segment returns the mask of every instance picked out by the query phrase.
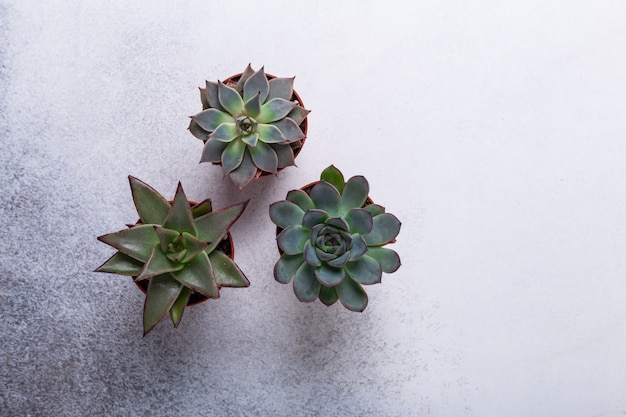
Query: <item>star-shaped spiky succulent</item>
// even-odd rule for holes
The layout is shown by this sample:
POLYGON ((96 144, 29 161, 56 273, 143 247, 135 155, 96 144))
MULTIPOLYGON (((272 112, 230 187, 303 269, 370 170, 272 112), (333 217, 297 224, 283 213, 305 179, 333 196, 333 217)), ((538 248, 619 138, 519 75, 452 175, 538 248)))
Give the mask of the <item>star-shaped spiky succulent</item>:
POLYGON ((170 203, 149 185, 131 176, 129 177, 132 195, 140 219, 138 223, 120 231, 98 237, 99 240, 112 246, 119 251, 95 271, 113 273, 135 277, 136 282, 148 280, 143 316, 144 336, 169 312, 172 322, 177 326, 190 299, 199 296, 210 298, 219 298, 219 288, 224 287, 248 287, 249 282, 243 273, 229 256, 219 250, 220 244, 227 238, 230 226, 240 217, 248 202, 239 203, 214 212, 209 199, 191 207, 179 182, 174 200, 170 203))
POLYGON ((383 246, 396 240, 401 224, 395 216, 385 212, 385 208, 368 200, 369 186, 367 180, 361 176, 352 177, 346 183, 341 172, 333 165, 323 170, 319 182, 304 190, 292 190, 287 195, 287 199, 270 205, 270 217, 279 229, 277 244, 282 253, 274 269, 275 279, 281 283, 293 282, 293 290, 300 301, 311 302, 318 298, 326 305, 331 305, 339 299, 346 308, 360 312, 366 308, 368 299, 362 285, 380 283, 383 272, 392 273, 400 267, 400 258, 396 252, 383 246))
POLYGON ((303 108, 299 98, 293 89, 294 78, 278 78, 265 74, 264 67, 255 72, 249 64, 238 80, 226 83, 206 81, 206 89, 200 89, 203 111, 191 117, 189 129, 192 134, 205 142, 201 162, 209 162, 222 165, 223 170, 240 189, 263 173, 276 173, 280 169, 294 164, 294 149, 299 149, 306 135, 301 128, 310 111, 303 108))

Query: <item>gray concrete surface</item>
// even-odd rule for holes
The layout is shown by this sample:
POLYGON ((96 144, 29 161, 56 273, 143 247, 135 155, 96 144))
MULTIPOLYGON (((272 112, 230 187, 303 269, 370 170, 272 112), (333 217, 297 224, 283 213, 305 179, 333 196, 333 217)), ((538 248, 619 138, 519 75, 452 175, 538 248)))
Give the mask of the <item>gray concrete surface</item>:
POLYGON ((518 416, 616 417, 626 414, 626 117, 626 7, 621 1, 479 1, 355 2, 73 1, 0 0, 0 416, 518 416), (246 213, 233 229, 237 261, 253 283, 248 290, 223 290, 221 299, 188 309, 177 331, 164 321, 146 339, 141 336, 142 296, 127 278, 90 272, 114 252, 94 238, 136 220, 126 179, 131 173, 171 197, 180 179, 191 199, 211 198, 218 207, 252 197, 246 213), (402 256, 403 268, 369 289, 370 305, 363 314, 297 302, 290 288, 274 282, 270 272, 278 255, 267 205, 312 180, 332 162, 348 176, 363 174, 370 179, 372 197, 400 217, 404 225, 395 248, 402 256), (198 163, 202 146, 186 131, 188 116, 200 110, 197 86, 241 71, 249 62, 273 74, 296 77, 296 87, 311 113, 309 139, 295 167, 238 192, 215 167, 198 163))

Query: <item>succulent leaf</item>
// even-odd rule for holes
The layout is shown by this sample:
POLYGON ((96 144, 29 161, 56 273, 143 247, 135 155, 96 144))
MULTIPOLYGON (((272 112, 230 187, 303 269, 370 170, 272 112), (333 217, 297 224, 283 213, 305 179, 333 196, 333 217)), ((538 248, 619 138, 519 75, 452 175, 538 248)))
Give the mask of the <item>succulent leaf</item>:
POLYGON ((369 246, 380 246, 393 241, 399 233, 401 225, 400 221, 393 215, 388 213, 384 213, 373 217, 373 226, 372 231, 364 236, 365 240, 369 246))
POLYGON ((292 224, 300 224, 303 222, 304 212, 299 206, 292 202, 285 200, 277 202, 270 205, 269 211, 271 220, 279 227, 284 229, 285 228, 292 224))
POLYGON ((171 252, 165 253, 165 255, 169 260, 178 264, 183 262, 181 261, 187 254, 187 249, 182 249, 180 250, 175 252, 171 252))
POLYGON ((262 68, 253 74, 244 82, 243 89, 243 97, 244 101, 248 101, 252 96, 259 94, 261 102, 265 102, 269 92, 269 84, 263 68, 262 68))
POLYGON ((345 272, 343 268, 336 268, 323 265, 315 269, 315 276, 320 283, 327 287, 333 287, 339 284, 345 277, 345 272))
POLYGON ((293 285, 294 293, 299 300, 303 302, 312 302, 318 297, 321 284, 316 278, 314 268, 307 263, 303 263, 299 269, 296 272, 293 285))
POLYGON ((341 197, 337 189, 327 182, 322 181, 315 184, 311 190, 310 195, 311 198, 315 204, 316 208, 324 210, 332 215, 336 215, 338 211, 341 199, 341 197))
POLYGON ((316 247, 315 249, 317 257, 324 262, 327 262, 331 260, 336 258, 336 255, 332 253, 327 253, 316 247))
POLYGON ((369 251, 367 244, 362 236, 358 234, 353 235, 352 246, 350 252, 350 256, 349 260, 352 261, 358 259, 362 256, 369 251))
POLYGON ((240 140, 235 140, 230 142, 224 150, 221 156, 221 161, 224 171, 226 174, 230 173, 234 170, 240 166, 244 159, 245 155, 246 145, 240 140))
POLYGON ((388 273, 393 273, 401 266, 401 262, 398 254, 393 250, 381 247, 370 247, 367 251, 367 255, 371 257, 377 261, 381 266, 383 272, 388 273))
POLYGON ((170 260, 163 251, 161 251, 158 245, 155 245, 151 255, 145 264, 140 274, 137 276, 136 281, 139 281, 159 275, 183 269, 184 265, 170 260))
POLYGON ((210 107, 215 108, 222 111, 227 111, 221 104, 219 100, 219 92, 218 83, 214 82, 206 81, 206 86, 205 93, 210 107))
POLYGON ((98 240, 110 245, 121 252, 137 260, 146 262, 151 255, 153 247, 160 243, 152 225, 137 225, 128 229, 124 229, 115 233, 99 236, 98 240))
POLYGON ((202 216, 211 212, 212 210, 212 204, 210 199, 205 199, 205 200, 199 203, 192 207, 192 216, 195 218, 202 216))
POLYGON ((301 226, 297 225, 290 225, 281 232, 277 237, 277 241, 278 245, 283 252, 289 255, 303 254, 304 244, 309 238, 309 231, 301 226))
POLYGON ((192 120, 196 122, 202 129, 206 131, 211 132, 217 129, 220 125, 225 123, 230 124, 235 123, 234 117, 229 114, 214 108, 209 108, 193 116, 192 115, 192 120))
POLYGON ((281 169, 286 167, 295 165, 294 153, 290 145, 284 144, 269 144, 276 153, 278 160, 278 168, 281 169))
POLYGON ((350 259, 351 253, 351 251, 346 251, 341 255, 333 259, 329 260, 326 264, 329 266, 336 268, 343 268, 350 259))
POLYGON ((236 90, 218 81, 218 95, 219 101, 223 108, 234 117, 238 117, 244 109, 244 101, 236 90))
POLYGON ((333 226, 344 231, 350 231, 350 228, 348 224, 343 218, 339 217, 331 217, 325 221, 325 224, 332 226, 333 226))
POLYGON ((274 150, 270 146, 263 142, 259 141, 254 147, 248 147, 248 150, 255 165, 262 171, 272 173, 274 174, 277 173, 278 165, 278 158, 274 150))
POLYGON ((144 336, 165 316, 177 299, 182 290, 183 286, 178 282, 169 274, 165 274, 151 278, 148 284, 144 306, 143 318, 144 336))
POLYGON ((275 122, 286 117, 297 104, 298 103, 287 100, 279 98, 276 98, 264 103, 261 107, 260 115, 259 113, 257 120, 261 123, 267 124, 268 123, 275 122))
POLYGON ((348 211, 344 218, 350 227, 350 231, 353 233, 365 234, 371 232, 373 225, 373 219, 371 213, 363 209, 359 208, 353 208, 348 211))
POLYGON ((183 313, 192 292, 189 288, 183 287, 179 295, 169 311, 170 313, 170 317, 175 327, 179 327, 178 326, 182 318, 183 313))
POLYGON ((174 239, 178 238, 181 234, 180 232, 154 225, 154 229, 159 240, 160 246, 162 252, 167 253, 168 251, 168 246, 174 239))
POLYGON ((292 190, 287 193, 286 199, 294 203, 299 206, 302 210, 306 212, 308 210, 315 209, 315 204, 309 195, 305 192, 301 190, 292 190))
POLYGON ((303 265, 304 261, 301 255, 291 255, 283 254, 280 258, 275 265, 274 270, 274 276, 277 281, 284 284, 289 283, 294 277, 298 269, 303 265))
POLYGON ((326 211, 318 209, 308 209, 302 218, 301 223, 302 225, 310 229, 317 225, 324 223, 330 216, 326 211))
POLYGON ((207 89, 199 88, 200 92, 200 97, 202 105, 203 110, 204 110, 210 107, 206 90, 207 89))
POLYGON ((128 276, 138 275, 143 267, 143 263, 131 257, 120 252, 116 252, 115 254, 99 267, 94 272, 105 272, 118 274, 128 276))
POLYGON ((250 117, 254 118, 258 117, 261 111, 261 93, 259 92, 253 96, 245 102, 244 106, 246 114, 250 117))
POLYGON ((354 280, 364 285, 376 284, 381 282, 382 274, 382 269, 380 264, 373 258, 365 254, 357 260, 347 263, 345 269, 354 280))
POLYGON ((320 267, 322 264, 322 262, 317 255, 315 248, 312 244, 310 240, 306 240, 303 250, 303 256, 305 261, 310 265, 316 267, 320 267))
POLYGON ((242 142, 243 142, 250 147, 248 151, 251 151, 257 146, 259 137, 257 133, 253 133, 248 135, 241 138, 242 142))
POLYGON ((286 117, 286 118, 273 122, 272 125, 279 129, 282 134, 286 139, 287 143, 291 143, 305 138, 304 134, 298 125, 290 118, 286 117))
POLYGON ((247 201, 230 206, 201 216, 196 218, 195 222, 198 232, 198 239, 211 243, 206 249, 206 253, 211 253, 219 243, 227 234, 228 230, 236 220, 240 217, 247 206, 249 199, 247 201))
POLYGON ((198 124, 194 119, 190 119, 190 124, 188 128, 191 134, 195 137, 201 140, 206 141, 208 138, 210 133, 201 128, 198 124))
POLYGON ((245 152, 244 157, 240 165, 235 169, 231 171, 229 175, 233 182, 241 189, 247 185, 255 176, 257 173, 257 168, 252 159, 249 152, 245 152))
POLYGON ((175 230, 179 232, 187 232, 195 236, 197 232, 189 204, 181 184, 179 182, 174 200, 170 208, 167 216, 163 224, 164 228, 175 230))
POLYGON ((188 250, 180 262, 185 263, 189 262, 193 258, 209 246, 209 242, 201 240, 187 233, 183 233, 183 235, 187 245, 186 250, 188 250))
POLYGON ((367 295, 360 284, 351 279, 344 279, 340 284, 335 287, 339 299, 344 306, 350 310, 357 312, 362 312, 367 307, 368 301, 367 295))
POLYGON ((320 180, 328 182, 336 188, 340 194, 342 193, 344 188, 345 182, 343 175, 333 164, 322 171, 320 176, 320 180))
POLYGON ((329 306, 335 303, 338 299, 337 293, 335 288, 329 288, 322 285, 320 288, 319 297, 320 301, 327 306, 329 306))
POLYGON ((317 224, 311 228, 310 237, 311 241, 314 242, 317 240, 320 232, 325 226, 324 224, 317 224))
POLYGON ((385 208, 384 207, 377 204, 370 204, 362 208, 366 210, 372 214, 372 216, 377 216, 385 212, 385 208))
POLYGON ((208 162, 221 163, 222 154, 225 149, 228 145, 228 143, 212 139, 208 139, 205 144, 200 162, 208 162))
POLYGON ((183 285, 209 298, 219 298, 219 292, 215 280, 214 273, 206 253, 201 251, 198 255, 186 263, 181 270, 170 272, 172 276, 183 285))
POLYGON ((235 139, 240 136, 240 133, 235 122, 229 122, 220 124, 209 136, 209 139, 216 140, 224 142, 231 142, 235 139))
POLYGON ((348 181, 345 185, 341 198, 341 210, 342 214, 347 213, 350 209, 362 207, 366 200, 369 192, 369 185, 366 179, 362 176, 354 176, 348 180, 348 181))
POLYGON ((244 84, 255 72, 252 68, 250 64, 248 64, 237 83, 236 88, 236 89, 239 93, 243 93, 244 84))
POLYGON ((230 258, 221 252, 217 251, 213 251, 208 255, 211 266, 213 270, 216 282, 219 287, 248 287, 250 283, 243 272, 240 269, 230 258))
POLYGON ((275 98, 281 98, 286 100, 290 100, 293 94, 293 87, 295 76, 290 78, 275 78, 269 81, 269 93, 267 97, 266 101, 269 101, 275 98))
POLYGON ((287 139, 286 139, 278 128, 270 124, 259 124, 257 127, 257 132, 259 136, 259 140, 268 144, 273 143, 286 143, 287 139))
POLYGON ((129 176, 129 180, 133 199, 136 208, 140 219, 145 224, 153 223, 158 224, 163 222, 169 210, 170 206, 167 200, 163 197, 155 190, 147 184, 135 177, 129 176))
POLYGON ((298 126, 301 124, 311 111, 307 110, 300 106, 296 106, 288 113, 287 117, 293 120, 298 126))

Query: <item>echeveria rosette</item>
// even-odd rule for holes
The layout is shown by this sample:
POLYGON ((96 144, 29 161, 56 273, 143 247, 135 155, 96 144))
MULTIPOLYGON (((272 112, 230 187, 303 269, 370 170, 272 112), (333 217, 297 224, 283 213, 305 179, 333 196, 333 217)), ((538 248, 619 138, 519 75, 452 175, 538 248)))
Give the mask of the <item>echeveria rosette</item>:
POLYGON ((394 242, 402 224, 394 215, 385 212, 385 208, 368 200, 369 186, 367 180, 361 176, 352 177, 346 182, 338 169, 331 165, 322 172, 320 181, 307 190, 291 190, 286 199, 270 205, 270 217, 280 230, 276 241, 282 253, 274 268, 275 279, 281 283, 293 282, 293 290, 300 301, 311 302, 318 298, 326 305, 332 305, 339 299, 347 309, 360 312, 366 308, 369 299, 362 286, 379 283, 383 273, 394 273, 400 266, 400 258, 396 252, 382 246, 394 242))
POLYGON ((120 231, 98 237, 100 241, 108 244, 119 251, 95 271, 106 272, 135 277, 135 281, 148 280, 143 316, 144 336, 169 312, 172 321, 177 327, 190 297, 198 295, 208 298, 219 298, 219 288, 224 287, 248 287, 249 282, 241 270, 228 256, 216 249, 227 236, 229 228, 242 214, 248 202, 239 203, 214 212, 209 199, 191 207, 179 182, 174 200, 170 203, 149 185, 131 176, 129 177, 132 195, 140 219, 138 223, 120 231))
POLYGON ((294 95, 293 86, 294 78, 274 78, 265 74, 264 67, 255 72, 249 65, 234 85, 228 85, 219 81, 216 83, 207 81, 205 89, 200 89, 203 111, 191 117, 189 129, 194 136, 205 141, 201 162, 209 162, 222 165, 224 172, 241 188, 263 172, 276 174, 278 170, 295 164, 293 146, 300 145, 305 136, 300 126, 310 112, 291 99, 294 95))

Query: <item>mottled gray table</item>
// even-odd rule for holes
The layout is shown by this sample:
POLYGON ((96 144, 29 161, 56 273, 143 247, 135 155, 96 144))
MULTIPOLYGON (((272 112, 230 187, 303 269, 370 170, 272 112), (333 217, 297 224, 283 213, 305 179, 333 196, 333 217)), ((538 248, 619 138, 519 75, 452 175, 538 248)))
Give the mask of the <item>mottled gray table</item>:
POLYGON ((620 1, 340 2, 82 1, 0 0, 0 416, 518 416, 617 417, 626 414, 626 53, 625 5, 620 1), (252 281, 249 290, 223 289, 221 299, 190 308, 176 331, 166 320, 144 339, 141 334, 142 295, 128 278, 90 272, 114 252, 95 239, 136 219, 126 179, 131 173, 171 198, 180 179, 190 199, 212 198, 216 208, 251 198, 247 211, 233 229, 237 262, 252 281), (267 207, 290 191, 312 181, 332 162, 348 176, 363 174, 370 180, 372 197, 404 221, 396 248, 404 265, 380 285, 369 287, 370 304, 363 314, 297 301, 290 287, 274 282, 271 270, 278 255, 267 207), (297 75, 295 85, 311 113, 309 139, 295 166, 239 191, 214 166, 198 163, 203 145, 186 131, 189 116, 200 110, 197 86, 241 71, 249 62, 279 76, 297 75))

